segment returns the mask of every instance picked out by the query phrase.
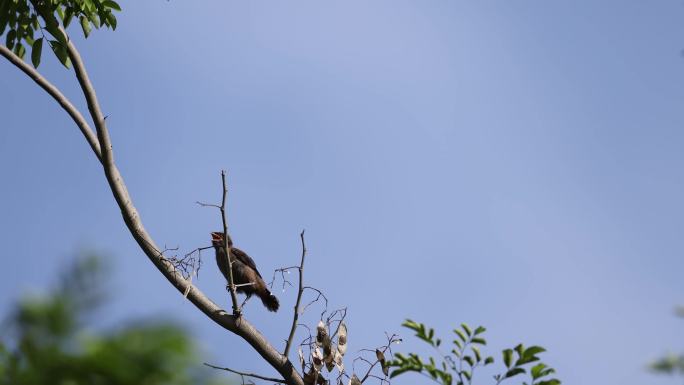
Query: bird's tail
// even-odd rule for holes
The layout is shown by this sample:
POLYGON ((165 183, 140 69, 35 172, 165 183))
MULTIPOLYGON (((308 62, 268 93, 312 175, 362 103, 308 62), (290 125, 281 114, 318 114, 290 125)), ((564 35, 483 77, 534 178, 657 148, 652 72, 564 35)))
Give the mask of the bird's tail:
POLYGON ((259 293, 259 297, 261 298, 262 302, 266 308, 270 311, 275 312, 279 309, 279 302, 276 296, 271 293, 268 289, 264 288, 264 290, 259 293))

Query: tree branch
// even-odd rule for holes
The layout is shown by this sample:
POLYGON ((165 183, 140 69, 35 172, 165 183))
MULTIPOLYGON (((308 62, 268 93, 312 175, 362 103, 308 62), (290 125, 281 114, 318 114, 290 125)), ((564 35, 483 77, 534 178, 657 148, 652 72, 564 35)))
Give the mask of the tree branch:
POLYGON ((93 137, 93 133, 82 115, 64 95, 38 73, 5 47, 0 44, 0 54, 26 74, 54 98, 72 118, 83 134, 101 163, 111 190, 120 210, 125 223, 133 237, 141 249, 158 269, 177 290, 188 298, 197 308, 222 327, 240 336, 246 341, 273 367, 283 376, 284 382, 293 385, 303 385, 303 379, 287 358, 282 355, 266 340, 264 336, 243 317, 237 322, 237 318, 228 314, 208 298, 198 289, 176 272, 173 265, 163 257, 160 250, 145 229, 138 213, 130 197, 122 177, 114 162, 111 142, 104 118, 93 86, 89 78, 80 55, 72 41, 68 40, 67 48, 79 83, 87 102, 88 108, 97 132, 97 141, 93 137))
POLYGON ((289 351, 291 347, 294 336, 296 331, 298 318, 299 318, 299 309, 303 292, 304 291, 303 282, 303 277, 304 265, 306 253, 306 247, 305 243, 304 236, 305 231, 303 229, 300 235, 302 249, 300 265, 298 266, 299 276, 299 284, 298 293, 295 306, 294 307, 294 311, 291 329, 286 344, 283 355, 288 358, 289 354, 289 351))
POLYGON ((271 382, 280 383, 285 383, 283 380, 264 376, 256 374, 250 373, 242 372, 225 367, 221 367, 212 365, 207 363, 204 363, 204 365, 212 368, 226 371, 237 374, 241 376, 245 376, 259 379, 271 382))

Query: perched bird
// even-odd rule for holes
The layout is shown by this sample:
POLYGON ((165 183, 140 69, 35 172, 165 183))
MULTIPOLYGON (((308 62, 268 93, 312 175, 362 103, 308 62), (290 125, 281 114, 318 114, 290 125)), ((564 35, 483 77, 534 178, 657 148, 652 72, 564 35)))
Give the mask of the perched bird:
MULTIPOLYGON (((243 286, 236 287, 236 292, 245 293, 248 299, 254 294, 260 297, 264 305, 269 311, 276 312, 279 307, 279 300, 269 291, 252 258, 243 251, 235 247, 231 247, 230 260, 232 264, 234 285, 243 285, 243 286), (242 284, 253 283, 250 285, 244 285, 242 284)), ((212 244, 215 249, 217 265, 228 283, 229 281, 229 264, 225 249, 224 234, 221 232, 211 232, 212 244)))

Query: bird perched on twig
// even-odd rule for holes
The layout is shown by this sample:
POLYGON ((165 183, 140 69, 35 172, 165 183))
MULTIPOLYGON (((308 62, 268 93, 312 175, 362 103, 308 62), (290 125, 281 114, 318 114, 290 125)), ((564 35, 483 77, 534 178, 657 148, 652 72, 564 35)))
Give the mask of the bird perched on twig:
MULTIPOLYGON (((230 258, 232 265, 234 285, 241 285, 236 288, 236 292, 245 293, 248 299, 254 294, 260 297, 264 305, 269 311, 276 312, 279 307, 279 300, 269 291, 252 258, 243 251, 235 247, 231 247, 230 258)), ((225 249, 224 234, 221 232, 211 232, 212 244, 215 249, 217 265, 228 283, 229 281, 229 264, 225 249)))

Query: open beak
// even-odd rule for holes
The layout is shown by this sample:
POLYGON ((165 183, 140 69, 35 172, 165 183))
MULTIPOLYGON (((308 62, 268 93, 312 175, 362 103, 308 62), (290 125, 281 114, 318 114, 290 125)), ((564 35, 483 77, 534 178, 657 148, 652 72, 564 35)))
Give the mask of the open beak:
POLYGON ((212 242, 221 242, 223 238, 223 233, 219 232, 211 232, 212 242))

